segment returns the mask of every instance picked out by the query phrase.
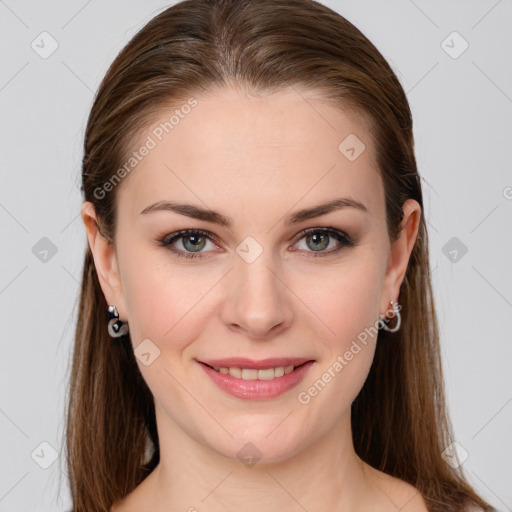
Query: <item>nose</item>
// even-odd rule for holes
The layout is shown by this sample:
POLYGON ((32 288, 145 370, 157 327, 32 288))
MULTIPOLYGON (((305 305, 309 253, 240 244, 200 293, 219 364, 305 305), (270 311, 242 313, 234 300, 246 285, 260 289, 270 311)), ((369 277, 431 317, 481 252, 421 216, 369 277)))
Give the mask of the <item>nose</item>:
POLYGON ((228 290, 226 299, 223 304, 221 317, 224 323, 229 329, 237 331, 250 338, 259 339, 268 337, 284 330, 290 325, 293 313, 289 290, 285 284, 285 280, 270 258, 265 257, 265 250, 253 263, 246 263, 242 258, 238 258, 228 278, 228 290))

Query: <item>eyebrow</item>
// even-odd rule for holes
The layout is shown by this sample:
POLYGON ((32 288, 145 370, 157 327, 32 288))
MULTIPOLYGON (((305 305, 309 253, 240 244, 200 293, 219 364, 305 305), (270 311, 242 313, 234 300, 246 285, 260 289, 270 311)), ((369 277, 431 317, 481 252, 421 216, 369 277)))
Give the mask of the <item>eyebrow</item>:
MULTIPOLYGON (((143 215, 159 211, 169 211, 193 218, 218 224, 227 228, 231 229, 233 223, 232 219, 217 212, 209 209, 205 209, 191 204, 181 204, 169 201, 160 201, 143 209, 139 214, 143 215)), ((326 203, 300 210, 286 216, 284 220, 286 225, 296 225, 306 220, 318 217, 329 213, 335 211, 349 207, 356 209, 364 213, 368 213, 366 206, 360 202, 350 198, 337 198, 326 203)))

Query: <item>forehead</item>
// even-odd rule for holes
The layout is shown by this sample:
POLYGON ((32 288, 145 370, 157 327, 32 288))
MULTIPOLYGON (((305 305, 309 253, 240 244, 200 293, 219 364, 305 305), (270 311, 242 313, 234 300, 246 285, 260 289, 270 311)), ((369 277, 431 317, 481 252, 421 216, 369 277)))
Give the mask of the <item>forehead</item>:
POLYGON ((216 88, 207 94, 193 95, 193 101, 184 101, 162 109, 159 116, 155 116, 150 126, 132 146, 137 153, 144 144, 151 147, 124 179, 118 191, 119 210, 128 215, 136 215, 151 202, 177 199, 223 211, 236 209, 251 212, 274 211, 277 215, 299 202, 304 206, 343 196, 353 197, 366 205, 370 213, 381 214, 384 204, 382 184, 377 167, 368 121, 362 114, 336 108, 318 93, 290 87, 271 94, 256 96, 236 87, 216 88))

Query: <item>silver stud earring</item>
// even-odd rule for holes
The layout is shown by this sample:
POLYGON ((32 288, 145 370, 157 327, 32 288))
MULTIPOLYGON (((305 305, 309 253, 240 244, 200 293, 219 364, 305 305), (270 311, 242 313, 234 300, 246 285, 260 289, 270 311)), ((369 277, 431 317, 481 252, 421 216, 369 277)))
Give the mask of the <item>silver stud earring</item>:
POLYGON ((129 331, 129 327, 127 323, 119 320, 119 315, 117 309, 114 305, 110 305, 107 310, 108 316, 108 331, 109 335, 113 338, 120 338, 127 335, 129 331))
POLYGON ((401 316, 400 311, 401 307, 398 302, 390 301, 393 308, 393 313, 390 318, 396 317, 397 319, 395 327, 391 328, 387 325, 384 319, 388 317, 385 315, 380 315, 380 320, 379 325, 385 330, 389 332, 396 332, 400 329, 401 323, 401 316))

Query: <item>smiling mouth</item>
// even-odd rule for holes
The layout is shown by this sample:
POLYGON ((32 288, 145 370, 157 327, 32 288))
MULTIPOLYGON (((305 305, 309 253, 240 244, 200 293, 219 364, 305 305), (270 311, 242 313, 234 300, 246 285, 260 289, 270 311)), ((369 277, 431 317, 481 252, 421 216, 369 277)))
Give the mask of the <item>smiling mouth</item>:
POLYGON ((234 367, 217 367, 202 363, 218 373, 231 376, 238 379, 247 380, 271 380, 280 378, 291 373, 295 370, 312 361, 307 361, 299 365, 280 366, 272 368, 259 369, 234 367))

